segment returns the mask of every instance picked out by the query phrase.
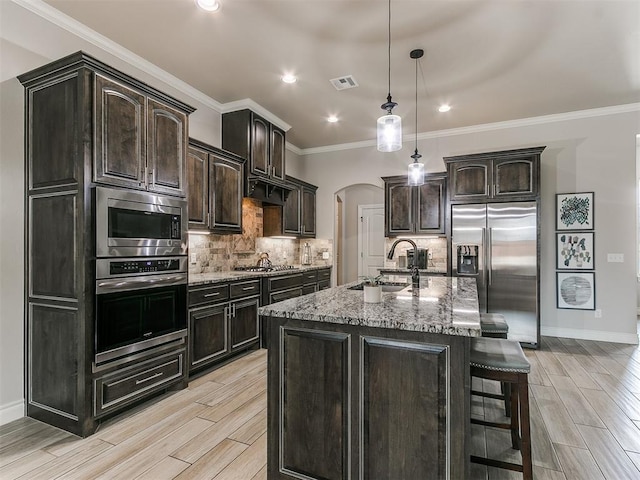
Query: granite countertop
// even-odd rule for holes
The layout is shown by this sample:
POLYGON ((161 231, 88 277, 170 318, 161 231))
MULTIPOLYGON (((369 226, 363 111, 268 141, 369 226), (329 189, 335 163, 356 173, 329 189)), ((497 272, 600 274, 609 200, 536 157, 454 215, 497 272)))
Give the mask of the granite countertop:
POLYGON ((443 334, 462 336, 480 336, 480 323, 477 291, 475 279, 439 276, 421 277, 419 292, 412 292, 410 284, 398 292, 382 292, 382 302, 377 304, 363 303, 363 291, 348 289, 359 282, 324 290, 259 308, 259 315, 312 321, 443 334))
POLYGON ((188 282, 189 286, 193 286, 240 280, 245 280, 270 276, 275 276, 299 273, 306 271, 317 270, 331 268, 331 265, 294 265, 294 268, 283 270, 275 270, 267 272, 259 272, 237 271, 233 270, 217 272, 203 273, 197 274, 189 273, 188 278, 188 282))
MULTIPOLYGON (((411 275, 411 270, 408 268, 383 268, 378 269, 381 274, 396 274, 411 275)), ((446 267, 442 268, 434 267, 429 267, 425 269, 419 269, 420 275, 441 274, 445 274, 446 276, 447 271, 446 267)))

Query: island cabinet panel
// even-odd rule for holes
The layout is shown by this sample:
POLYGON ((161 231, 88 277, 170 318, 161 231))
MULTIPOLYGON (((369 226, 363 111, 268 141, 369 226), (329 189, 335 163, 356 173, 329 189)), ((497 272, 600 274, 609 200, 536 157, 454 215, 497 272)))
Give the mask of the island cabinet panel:
POLYGON ((469 478, 470 399, 469 352, 470 337, 276 317, 263 317, 270 340, 268 363, 268 476, 270 480, 293 479, 390 479, 397 480, 438 479, 456 480, 469 478))
POLYGON ((279 428, 282 450, 280 471, 292 478, 337 479, 349 478, 349 413, 350 409, 349 378, 349 336, 341 333, 285 328, 282 335, 282 353, 280 357, 280 369, 281 400, 284 407, 279 428), (310 370, 316 373, 311 376, 307 375, 310 370))
POLYGON ((448 349, 445 345, 422 344, 363 336, 360 354, 363 374, 362 382, 361 415, 362 448, 361 456, 363 478, 446 478, 448 448, 433 448, 434 444, 448 446, 450 438, 447 429, 448 402, 447 380, 448 374, 448 349))

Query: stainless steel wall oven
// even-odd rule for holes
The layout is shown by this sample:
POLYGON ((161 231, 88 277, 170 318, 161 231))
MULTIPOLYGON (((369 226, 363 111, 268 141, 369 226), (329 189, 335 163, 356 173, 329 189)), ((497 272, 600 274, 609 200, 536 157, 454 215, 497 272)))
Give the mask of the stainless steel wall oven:
POLYGON ((144 351, 174 341, 183 341, 187 334, 187 271, 186 200, 149 193, 96 187, 96 258, 95 365, 126 358, 133 353, 144 351))

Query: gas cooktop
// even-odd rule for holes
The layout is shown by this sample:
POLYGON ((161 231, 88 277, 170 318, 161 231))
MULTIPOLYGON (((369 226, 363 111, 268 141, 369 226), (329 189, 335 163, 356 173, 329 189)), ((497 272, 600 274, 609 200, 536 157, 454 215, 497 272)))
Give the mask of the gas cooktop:
POLYGON ((275 271, 292 270, 297 268, 291 265, 272 265, 271 267, 251 266, 237 266, 233 269, 236 271, 255 272, 270 272, 275 271))

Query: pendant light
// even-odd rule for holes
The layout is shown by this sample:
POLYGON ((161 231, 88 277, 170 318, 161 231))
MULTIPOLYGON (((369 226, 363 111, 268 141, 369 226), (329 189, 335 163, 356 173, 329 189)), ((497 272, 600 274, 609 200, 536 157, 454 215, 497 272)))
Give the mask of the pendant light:
POLYGON ((414 154, 410 156, 414 161, 408 166, 408 184, 412 186, 419 186, 424 184, 424 164, 418 160, 423 156, 418 151, 417 143, 418 129, 418 89, 417 85, 418 71, 418 60, 423 56, 424 52, 422 49, 415 49, 410 52, 410 58, 415 59, 415 149, 414 154))
POLYGON ((387 102, 380 107, 388 113, 378 118, 377 123, 377 150, 383 152, 392 152, 402 149, 402 140, 401 117, 392 113, 393 108, 397 106, 397 103, 393 102, 390 91, 390 81, 391 67, 390 63, 391 53, 391 0, 389 0, 388 5, 388 91, 387 102))

